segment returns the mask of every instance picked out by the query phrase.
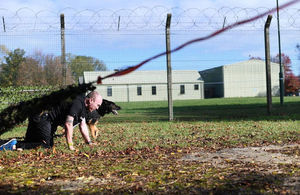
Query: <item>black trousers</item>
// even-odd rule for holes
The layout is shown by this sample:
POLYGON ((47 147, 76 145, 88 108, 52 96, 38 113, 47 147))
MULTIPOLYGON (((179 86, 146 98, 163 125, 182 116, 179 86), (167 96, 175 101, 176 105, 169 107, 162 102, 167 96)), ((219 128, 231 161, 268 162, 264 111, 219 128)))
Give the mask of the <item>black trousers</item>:
POLYGON ((29 122, 27 130, 25 137, 25 143, 28 143, 27 147, 31 148, 39 146, 42 146, 46 148, 50 148, 53 147, 54 142, 53 141, 54 135, 57 128, 57 126, 53 125, 47 113, 40 115, 34 115, 29 118, 29 122))

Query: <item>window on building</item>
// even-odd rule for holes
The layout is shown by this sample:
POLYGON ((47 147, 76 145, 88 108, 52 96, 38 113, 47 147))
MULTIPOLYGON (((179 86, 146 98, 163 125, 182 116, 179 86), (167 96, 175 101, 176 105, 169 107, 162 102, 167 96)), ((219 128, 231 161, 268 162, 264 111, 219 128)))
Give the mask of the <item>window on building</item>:
POLYGON ((107 89, 107 96, 110 97, 112 96, 112 86, 108 86, 107 89))
POLYGON ((185 86, 184 85, 180 85, 180 94, 185 94, 185 86))
POLYGON ((140 96, 142 95, 142 88, 143 87, 139 86, 137 88, 137 95, 140 96))
POLYGON ((194 90, 199 90, 199 84, 195 84, 194 86, 194 90))
POLYGON ((152 86, 152 95, 156 95, 156 86, 152 86))

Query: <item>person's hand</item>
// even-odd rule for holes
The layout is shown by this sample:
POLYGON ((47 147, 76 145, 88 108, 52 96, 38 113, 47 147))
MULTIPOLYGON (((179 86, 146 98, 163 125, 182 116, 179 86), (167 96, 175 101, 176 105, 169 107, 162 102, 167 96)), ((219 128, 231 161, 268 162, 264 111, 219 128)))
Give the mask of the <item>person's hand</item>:
POLYGON ((75 149, 73 143, 68 143, 68 146, 70 150, 74 151, 75 149))
POLYGON ((69 148, 71 151, 75 151, 75 150, 74 146, 69 146, 69 148))

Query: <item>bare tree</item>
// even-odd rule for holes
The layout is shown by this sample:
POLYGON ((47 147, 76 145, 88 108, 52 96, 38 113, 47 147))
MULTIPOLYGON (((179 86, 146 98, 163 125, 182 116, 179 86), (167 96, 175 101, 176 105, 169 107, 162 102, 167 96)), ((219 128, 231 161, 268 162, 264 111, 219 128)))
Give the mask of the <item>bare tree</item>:
POLYGON ((39 63, 39 61, 31 57, 27 57, 24 62, 20 65, 18 72, 17 81, 16 81, 18 86, 28 85, 33 86, 41 85, 45 85, 47 84, 45 79, 44 77, 43 68, 39 63))

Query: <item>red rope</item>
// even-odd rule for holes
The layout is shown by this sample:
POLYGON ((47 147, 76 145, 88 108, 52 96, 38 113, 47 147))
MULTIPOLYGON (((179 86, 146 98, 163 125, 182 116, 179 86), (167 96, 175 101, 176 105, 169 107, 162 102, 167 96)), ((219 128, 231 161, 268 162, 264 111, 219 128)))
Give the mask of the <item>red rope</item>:
MULTIPOLYGON (((199 38, 191 40, 181 45, 176 48, 172 49, 169 53, 172 53, 182 49, 190 44, 206 40, 218 35, 224 32, 237 26, 251 22, 256 20, 276 11, 278 9, 277 8, 273 8, 270 10, 253 17, 249 19, 242 20, 218 30, 206 36, 199 38)), ((139 68, 143 65, 155 59, 167 54, 169 52, 163 52, 161 53, 149 58, 134 66, 131 66, 125 69, 116 72, 112 74, 108 75, 104 77, 103 78, 99 76, 97 82, 97 84, 101 84, 104 79, 111 77, 120 76, 125 75, 139 68)), ((291 1, 286 3, 278 7, 279 10, 287 7, 300 1, 300 0, 293 0, 291 1)))

